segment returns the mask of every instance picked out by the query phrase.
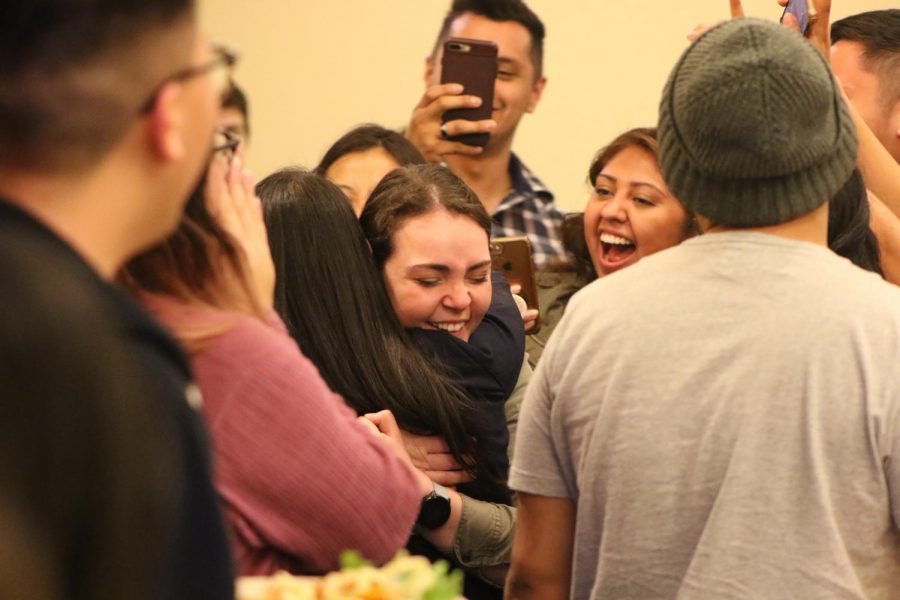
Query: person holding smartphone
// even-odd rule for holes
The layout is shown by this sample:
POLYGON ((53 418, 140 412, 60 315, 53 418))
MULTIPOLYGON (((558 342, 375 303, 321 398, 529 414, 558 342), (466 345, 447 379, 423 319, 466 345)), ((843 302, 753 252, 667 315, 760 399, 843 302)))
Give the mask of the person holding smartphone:
POLYGON ((472 0, 455 0, 444 20, 432 53, 426 58, 424 77, 427 89, 413 112, 406 131, 407 137, 431 163, 443 162, 474 191, 493 220, 492 237, 505 237, 527 235, 531 243, 536 267, 542 268, 556 259, 566 257, 559 232, 565 213, 554 204, 552 193, 524 164, 512 150, 515 133, 522 117, 536 109, 546 84, 542 68, 545 25, 522 1, 492 2, 472 0), (468 94, 464 82, 446 81, 441 77, 445 42, 451 37, 490 41, 497 45, 497 71, 490 118, 474 121, 459 119, 443 122, 444 113, 451 110, 479 107, 483 98, 468 94), (470 145, 454 139, 459 135, 489 133, 486 146, 470 145))

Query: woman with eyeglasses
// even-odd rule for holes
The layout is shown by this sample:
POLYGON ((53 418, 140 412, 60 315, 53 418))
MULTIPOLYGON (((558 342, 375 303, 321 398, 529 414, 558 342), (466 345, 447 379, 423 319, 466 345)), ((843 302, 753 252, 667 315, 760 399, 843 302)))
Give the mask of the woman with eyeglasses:
POLYGON ((214 157, 205 186, 191 197, 178 231, 168 241, 129 262, 122 279, 133 292, 175 335, 188 350, 202 396, 201 408, 213 441, 216 483, 231 532, 239 574, 272 574, 281 569, 297 574, 321 573, 337 567, 340 551, 352 549, 381 564, 405 544, 424 495, 433 488, 426 475, 412 468, 391 414, 382 412, 363 424, 327 386, 312 363, 301 352, 272 308, 274 274, 258 199, 253 192, 253 179, 242 171, 240 153, 227 165, 223 156, 214 157))

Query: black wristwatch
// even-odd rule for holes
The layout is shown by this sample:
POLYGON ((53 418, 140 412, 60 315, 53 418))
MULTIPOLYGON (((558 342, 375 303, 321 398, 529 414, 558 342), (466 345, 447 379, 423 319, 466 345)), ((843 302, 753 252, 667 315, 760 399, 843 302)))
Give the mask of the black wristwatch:
POLYGON ((432 492, 423 498, 419 514, 416 523, 419 526, 429 530, 433 530, 442 526, 449 520, 451 512, 450 496, 449 490, 440 484, 434 483, 432 492))

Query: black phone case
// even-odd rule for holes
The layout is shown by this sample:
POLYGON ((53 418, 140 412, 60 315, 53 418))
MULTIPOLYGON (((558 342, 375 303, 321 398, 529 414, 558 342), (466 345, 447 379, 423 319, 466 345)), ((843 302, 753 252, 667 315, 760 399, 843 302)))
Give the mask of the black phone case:
MULTIPOLYGON (((442 123, 459 119, 475 121, 491 119, 495 81, 497 74, 497 47, 494 42, 461 38, 449 38, 444 44, 444 49, 441 72, 441 83, 461 83, 464 87, 463 94, 482 97, 482 105, 475 108, 466 108, 447 110, 442 117, 442 123)), ((449 139, 474 146, 486 146, 490 133, 476 133, 449 137, 449 139)))

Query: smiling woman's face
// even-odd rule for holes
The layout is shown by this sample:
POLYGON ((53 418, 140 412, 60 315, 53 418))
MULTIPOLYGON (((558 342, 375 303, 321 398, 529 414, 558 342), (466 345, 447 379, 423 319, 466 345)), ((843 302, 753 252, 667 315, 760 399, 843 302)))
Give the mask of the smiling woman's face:
POLYGON ((439 208, 434 211, 405 220, 392 236, 393 251, 384 264, 384 278, 394 310, 403 326, 444 330, 466 342, 481 322, 491 302, 491 262, 487 232, 472 219, 439 208))
POLYGON ((336 160, 327 170, 325 174, 327 178, 333 182, 343 191, 350 201, 354 211, 358 217, 372 191, 386 174, 400 166, 398 162, 383 147, 374 147, 367 150, 349 153, 336 160))
POLYGON ((629 146, 614 156, 596 177, 594 190, 585 209, 584 218, 584 235, 597 275, 608 274, 635 263, 643 257, 676 245, 690 237, 689 226, 690 217, 683 207, 672 195, 665 183, 657 161, 652 153, 637 146, 629 146))

